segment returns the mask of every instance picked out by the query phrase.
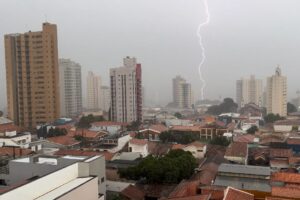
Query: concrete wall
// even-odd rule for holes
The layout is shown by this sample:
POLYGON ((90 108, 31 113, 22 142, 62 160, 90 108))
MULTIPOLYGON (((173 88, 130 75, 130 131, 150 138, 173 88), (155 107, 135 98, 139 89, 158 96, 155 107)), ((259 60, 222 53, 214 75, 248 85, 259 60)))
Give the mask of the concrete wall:
POLYGON ((139 153, 144 157, 146 157, 148 154, 148 145, 137 145, 129 143, 129 146, 128 146, 132 153, 133 152, 139 153))
POLYGON ((97 177, 82 185, 67 193, 59 198, 56 199, 59 200, 98 200, 98 179, 97 177))

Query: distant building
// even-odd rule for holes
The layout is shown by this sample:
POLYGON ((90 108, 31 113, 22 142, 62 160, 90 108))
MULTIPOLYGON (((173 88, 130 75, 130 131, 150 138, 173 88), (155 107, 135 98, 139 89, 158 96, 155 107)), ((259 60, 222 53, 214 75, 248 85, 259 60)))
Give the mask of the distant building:
POLYGON ((43 23, 43 30, 35 32, 30 31, 22 34, 11 34, 5 35, 5 50, 7 94, 8 118, 14 121, 15 124, 22 127, 31 128, 39 124, 43 124, 51 122, 60 117, 59 71, 58 65, 57 28, 55 24, 43 23))
POLYGON ((276 74, 272 76, 267 78, 266 96, 267 112, 268 113, 278 114, 281 116, 286 116, 287 114, 287 78, 284 76, 282 76, 281 69, 277 66, 275 73, 276 74))
POLYGON ((69 59, 59 59, 59 68, 60 84, 61 112, 61 116, 66 117, 73 117, 79 115, 82 111, 82 92, 81 71, 81 66, 77 63, 74 62, 69 59))
POLYGON ((191 108, 192 106, 192 97, 191 84, 187 83, 186 84, 186 80, 179 76, 176 76, 173 80, 173 102, 176 108, 191 108))
POLYGON ((100 97, 100 107, 102 111, 108 112, 110 108, 110 88, 107 86, 101 86, 100 97))
POLYGON ((111 97, 111 120, 119 122, 125 122, 142 121, 142 82, 141 77, 142 79, 141 64, 136 63, 136 58, 125 57, 123 60, 124 67, 114 68, 110 69, 111 97))
POLYGON ((101 106, 100 102, 101 88, 101 80, 100 76, 96 76, 93 72, 89 71, 88 73, 87 80, 87 109, 90 110, 99 110, 101 106))
POLYGON ((236 85, 236 101, 239 107, 243 107, 246 104, 250 103, 254 103, 259 106, 262 106, 262 99, 263 101, 262 94, 263 96, 262 87, 262 80, 258 79, 255 79, 255 76, 251 75, 249 80, 244 78, 237 80, 236 85))

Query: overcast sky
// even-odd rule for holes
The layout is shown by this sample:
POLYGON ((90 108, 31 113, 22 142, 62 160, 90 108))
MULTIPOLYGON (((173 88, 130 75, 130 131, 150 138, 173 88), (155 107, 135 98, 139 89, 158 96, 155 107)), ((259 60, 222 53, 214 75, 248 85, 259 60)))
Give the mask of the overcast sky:
MULTIPOLYGON (((58 28, 59 57, 72 59, 82 65, 84 91, 87 71, 91 70, 100 75, 104 84, 108 85, 109 68, 121 66, 123 56, 135 56, 142 65, 143 75, 143 84, 145 88, 147 102, 166 103, 171 101, 172 92, 171 87, 171 79, 177 75, 181 75, 191 83, 197 100, 200 95, 200 82, 198 74, 198 64, 201 58, 201 53, 196 33, 198 25, 205 20, 204 3, 200 0, 0 0, 0 59, 0 108, 6 105, 4 46, 3 41, 3 34, 41 30, 44 20, 57 24, 58 28)), ((290 99, 296 95, 296 90, 300 88, 299 82, 300 62, 300 0, 208 0, 211 19, 210 24, 202 29, 203 41, 206 49, 207 59, 203 67, 203 73, 207 83, 205 91, 205 98, 235 97, 235 79, 253 74, 264 80, 268 76, 273 74, 277 65, 281 65, 283 74, 288 77, 288 94, 290 99)))

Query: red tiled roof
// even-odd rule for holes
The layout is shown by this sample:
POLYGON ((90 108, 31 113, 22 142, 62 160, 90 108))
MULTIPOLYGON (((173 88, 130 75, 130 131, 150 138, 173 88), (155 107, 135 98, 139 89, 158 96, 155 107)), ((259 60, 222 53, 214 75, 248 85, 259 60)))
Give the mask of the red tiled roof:
POLYGON ((253 142, 256 137, 254 135, 250 134, 245 134, 247 135, 240 135, 233 138, 233 141, 236 142, 242 142, 249 143, 253 142))
POLYGON ((147 144, 148 143, 147 140, 139 139, 132 139, 128 142, 131 144, 139 145, 143 146, 147 144))
POLYGON ((230 187, 228 187, 225 192, 223 200, 254 200, 254 195, 237 189, 230 187))
POLYGON ((87 151, 79 150, 63 149, 58 150, 60 151, 55 152, 55 155, 66 156, 64 155, 81 156, 90 156, 103 155, 107 161, 111 160, 114 155, 115 154, 105 151, 87 151))
POLYGON ((92 139, 95 138, 102 137, 106 135, 106 133, 98 131, 93 131, 86 129, 79 129, 75 131, 70 130, 69 132, 68 130, 68 136, 73 137, 77 135, 79 136, 83 136, 83 137, 92 139))
POLYGON ((1 147, 0 150, 0 156, 12 156, 14 155, 18 157, 31 154, 33 153, 32 151, 28 149, 24 149, 17 147, 1 147))
POLYGON ((232 157, 246 157, 247 155, 248 150, 247 143, 239 142, 235 142, 231 143, 229 147, 228 147, 226 151, 225 156, 232 157))
POLYGON ((288 138, 287 140, 287 144, 294 145, 300 145, 300 137, 296 138, 288 138))
POLYGON ((271 148, 270 151, 270 157, 273 158, 277 157, 284 158, 288 158, 292 156, 293 154, 292 150, 290 149, 285 149, 275 148, 271 148))
POLYGON ((76 140, 72 137, 68 136, 56 136, 58 137, 53 137, 47 138, 48 141, 59 144, 67 146, 71 146, 79 144, 80 142, 76 140))
POLYGON ((100 121, 98 122, 93 122, 92 125, 97 126, 125 126, 129 124, 120 122, 106 121, 100 121))
POLYGON ((179 144, 175 144, 172 146, 172 150, 178 149, 182 149, 186 146, 185 145, 179 144))
POLYGON ((0 132, 5 132, 16 131, 20 130, 18 129, 20 128, 12 123, 7 123, 5 124, 0 124, 0 132))
POLYGON ((299 173, 295 173, 279 172, 275 172, 273 173, 272 173, 271 177, 271 181, 278 181, 288 183, 295 183, 299 184, 300 182, 300 175, 299 173))
POLYGON ((288 160, 289 160, 289 164, 299 164, 300 162, 300 157, 289 157, 288 160))
POLYGON ((201 187, 201 194, 206 195, 210 195, 210 199, 213 200, 219 200, 223 199, 224 195, 224 191, 226 188, 218 186, 203 186, 205 187, 201 187))
POLYGON ((152 125, 148 128, 159 132, 160 132, 160 133, 168 130, 169 129, 165 126, 161 124, 156 124, 152 125))
POLYGON ((300 198, 300 190, 299 188, 289 187, 281 187, 273 186, 271 192, 272 196, 284 197, 289 198, 300 198))
POLYGON ((142 200, 144 199, 145 193, 143 191, 136 187, 132 185, 129 185, 129 186, 125 188, 125 189, 121 191, 121 195, 125 196, 126 197, 131 200, 142 200))
POLYGON ((197 189, 199 185, 199 181, 181 181, 179 185, 176 186, 174 190, 170 193, 168 198, 173 198, 184 197, 193 196, 197 195, 197 189))

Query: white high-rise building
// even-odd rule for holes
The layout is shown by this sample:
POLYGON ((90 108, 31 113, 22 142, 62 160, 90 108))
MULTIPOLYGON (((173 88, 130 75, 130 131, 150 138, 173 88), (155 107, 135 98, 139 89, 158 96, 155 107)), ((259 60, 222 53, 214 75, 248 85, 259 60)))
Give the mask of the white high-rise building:
POLYGON ((262 80, 260 79, 255 79, 255 76, 251 75, 250 78, 250 79, 243 78, 239 80, 237 80, 236 85, 236 101, 239 107, 243 107, 246 104, 250 103, 254 103, 259 106, 262 106, 263 97, 262 86, 262 80))
POLYGON ((186 80, 179 76, 176 76, 173 80, 173 99, 174 105, 178 108, 191 108, 192 106, 192 99, 191 84, 187 83, 186 84, 186 80))
POLYGON ((266 96, 267 112, 268 113, 278 114, 281 116, 286 116, 287 114, 287 78, 281 74, 281 69, 277 66, 275 73, 276 74, 272 76, 267 78, 266 96))
POLYGON ((100 107, 102 111, 108 112, 110 107, 110 88, 107 86, 101 86, 100 101, 100 105, 101 105, 100 107))
POLYGON ((110 69, 111 97, 111 117, 113 121, 124 122, 142 121, 142 95, 141 64, 136 63, 136 58, 125 57, 123 61, 124 66, 118 68, 114 68, 110 69))
POLYGON ((59 59, 59 66, 60 94, 61 116, 64 117, 73 117, 79 115, 82 111, 82 91, 81 70, 81 66, 77 63, 69 59, 59 59))
POLYGON ((100 76, 96 76, 93 72, 89 71, 87 77, 87 109, 90 110, 97 110, 101 109, 101 105, 100 101, 101 95, 101 78, 100 76))

